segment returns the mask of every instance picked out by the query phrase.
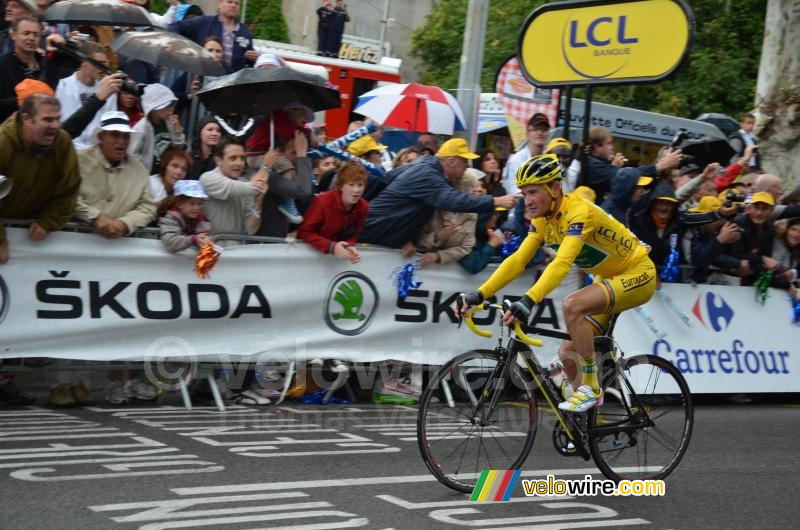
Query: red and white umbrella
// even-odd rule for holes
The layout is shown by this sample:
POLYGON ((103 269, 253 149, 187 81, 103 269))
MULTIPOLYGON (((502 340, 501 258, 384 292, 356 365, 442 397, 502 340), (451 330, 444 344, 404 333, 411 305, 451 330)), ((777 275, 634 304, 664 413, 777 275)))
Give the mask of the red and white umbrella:
POLYGON ((354 112, 364 115, 385 126, 412 131, 451 135, 456 130, 465 130, 466 121, 459 103, 452 95, 437 87, 410 83, 408 84, 393 84, 380 87, 362 95, 354 112))

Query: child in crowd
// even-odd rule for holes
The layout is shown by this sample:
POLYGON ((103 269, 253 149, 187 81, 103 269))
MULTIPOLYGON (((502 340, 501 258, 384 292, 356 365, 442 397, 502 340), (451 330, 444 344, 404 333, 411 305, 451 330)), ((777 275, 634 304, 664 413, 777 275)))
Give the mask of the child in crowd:
POLYGON ((315 198, 306 213, 306 217, 298 230, 298 237, 322 252, 356 263, 360 260, 360 254, 355 245, 367 216, 368 204, 362 197, 367 178, 365 169, 358 162, 350 161, 337 173, 337 189, 324 192, 315 198))
POLYGON ((159 221, 162 244, 171 252, 179 252, 190 247, 202 248, 206 244, 212 242, 208 235, 212 226, 202 214, 203 203, 208 197, 201 183, 193 180, 179 180, 174 184, 175 204, 159 221))
POLYGON ((154 174, 158 172, 161 156, 168 147, 184 147, 187 142, 178 118, 174 113, 175 106, 177 99, 172 91, 162 84, 154 83, 145 87, 141 101, 144 117, 134 126, 134 131, 138 133, 132 137, 128 152, 154 174))

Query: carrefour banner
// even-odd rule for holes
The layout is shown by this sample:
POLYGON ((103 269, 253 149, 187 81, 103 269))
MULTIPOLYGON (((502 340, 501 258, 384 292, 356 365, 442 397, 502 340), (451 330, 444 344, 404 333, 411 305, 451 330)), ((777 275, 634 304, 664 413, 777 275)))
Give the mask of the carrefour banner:
MULTIPOLYGON (((409 262, 399 251, 362 247, 362 262, 354 264, 320 253, 302 243, 247 245, 226 248, 209 279, 199 280, 193 273, 194 253, 169 254, 158 240, 129 238, 109 241, 92 234, 54 233, 44 242, 30 242, 22 229, 8 229, 12 259, 0 268, 0 358, 45 357, 97 360, 155 360, 164 358, 215 361, 284 361, 324 357, 366 362, 394 359, 426 364, 442 364, 460 352, 475 348, 493 348, 497 341, 477 337, 465 327, 457 328, 451 308, 458 294, 480 285, 492 270, 471 276, 456 266, 433 266, 416 271, 422 284, 401 301, 393 281, 393 272, 409 262)), ((779 291, 772 291, 764 307, 755 302, 752 288, 669 285, 639 312, 629 311, 620 320, 614 335, 626 354, 652 353, 670 360, 685 374, 694 392, 800 392, 796 374, 800 368, 797 328, 790 324, 790 305, 779 291)), ((537 306, 533 324, 544 329, 565 330, 560 302, 580 285, 574 273, 547 299, 537 306)), ((502 291, 501 297, 512 299, 526 292, 538 274, 532 269, 502 291)), ((546 364, 555 355, 560 342, 548 339, 536 355, 546 364)), ((475 320, 497 334, 496 313, 475 320)))
POLYGON ((694 31, 694 20, 690 6, 684 0, 620 0, 610 1, 585 0, 545 4, 535 9, 522 26, 518 43, 518 54, 524 75, 536 86, 593 85, 652 82, 662 79, 677 69, 690 50, 694 31))

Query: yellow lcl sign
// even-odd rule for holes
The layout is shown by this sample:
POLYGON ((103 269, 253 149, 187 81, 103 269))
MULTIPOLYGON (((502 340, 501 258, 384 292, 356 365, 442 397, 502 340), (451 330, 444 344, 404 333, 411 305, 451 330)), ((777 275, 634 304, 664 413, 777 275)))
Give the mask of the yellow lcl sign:
POLYGON ((656 81, 668 75, 676 69, 688 53, 694 32, 694 20, 690 7, 681 0, 625 0, 613 2, 606 1, 562 2, 543 5, 533 12, 522 27, 518 44, 518 54, 523 73, 528 80, 538 86, 625 84, 656 81))

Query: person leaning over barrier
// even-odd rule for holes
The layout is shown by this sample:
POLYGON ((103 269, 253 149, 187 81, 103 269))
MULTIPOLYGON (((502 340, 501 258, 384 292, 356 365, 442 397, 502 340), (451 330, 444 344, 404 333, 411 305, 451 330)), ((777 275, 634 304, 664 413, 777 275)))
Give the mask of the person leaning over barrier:
POLYGON ((112 239, 131 234, 137 229, 145 227, 155 219, 156 208, 150 191, 148 169, 127 153, 133 131, 126 114, 118 111, 103 113, 97 133, 97 145, 77 152, 81 174, 81 183, 76 214, 76 218, 93 225, 101 236, 112 239))
MULTIPOLYGON (((778 261, 771 257, 775 235, 773 212, 775 205, 775 201, 772 195, 765 191, 758 191, 751 196, 745 205, 745 212, 736 216, 733 222, 738 225, 741 232, 741 238, 725 246, 725 253, 733 256, 742 261, 742 267, 738 274, 741 278, 742 285, 753 285, 763 272, 772 272, 771 287, 786 288, 794 273, 782 266, 778 261)), ((797 217, 800 206, 787 206, 780 218, 797 217)))
POLYGON ((370 204, 369 212, 360 241, 395 248, 403 247, 407 251, 413 252, 422 230, 437 209, 455 212, 493 212, 495 207, 511 208, 515 206, 518 195, 507 195, 499 197, 467 195, 455 189, 471 161, 479 156, 472 153, 464 139, 456 138, 447 141, 439 149, 436 156, 424 156, 408 166, 404 166, 391 182, 370 204))
MULTIPOLYGON (((50 232, 61 229, 74 212, 80 186, 80 176, 77 158, 69 135, 60 128, 60 103, 52 96, 34 94, 24 101, 18 113, 0 126, 0 173, 12 181, 12 186, 9 194, 0 200, 0 218, 35 219, 28 229, 27 236, 34 241, 40 241, 46 238, 50 232)), ((10 247, 3 224, 0 220, 0 265, 10 259, 10 247)))
POLYGON ((180 180, 175 183, 174 190, 175 199, 174 206, 159 219, 161 241, 170 252, 179 252, 191 247, 201 248, 212 240, 208 237, 212 226, 202 214, 203 203, 208 197, 200 182, 192 180, 180 180))
POLYGON ((653 295, 656 283, 656 269, 645 248, 629 230, 597 206, 570 193, 564 194, 561 190, 562 171, 556 156, 551 154, 532 157, 517 171, 516 184, 523 192, 527 208, 533 217, 528 233, 518 250, 504 261, 486 282, 475 291, 460 297, 455 310, 460 313, 494 295, 525 271, 525 266, 543 244, 557 249, 555 257, 547 266, 540 277, 521 299, 513 303, 503 316, 503 323, 510 326, 517 320, 527 324, 534 305, 540 302, 563 281, 573 263, 585 272, 595 275, 595 282, 569 295, 563 302, 564 320, 572 340, 563 342, 559 354, 572 384, 582 384, 559 408, 569 412, 583 412, 602 404, 603 395, 598 378, 598 364, 594 351, 593 336, 605 331, 613 315, 646 303, 653 295), (577 353, 580 367, 576 366, 572 351, 577 353))
POLYGON ((366 172, 363 166, 357 162, 350 160, 337 174, 337 189, 325 192, 314 198, 305 215, 305 219, 298 229, 298 237, 321 252, 332 255, 356 263, 361 260, 361 256, 355 245, 367 215, 368 203, 362 197, 367 178, 366 172))
MULTIPOLYGON (((216 168, 202 175, 199 180, 209 197, 204 205, 203 212, 212 224, 212 234, 254 234, 258 228, 261 221, 261 209, 264 196, 268 189, 266 167, 261 168, 249 181, 243 178, 246 165, 244 146, 232 138, 223 138, 214 149, 216 168)), ((265 158, 265 163, 274 162, 278 154, 270 151, 265 158)))
MULTIPOLYGON (((470 254, 476 243, 475 233, 478 214, 474 213, 459 213, 442 210, 437 210, 421 233, 418 243, 421 252, 425 252, 419 257, 419 267, 425 267, 437 263, 444 265, 455 263, 470 254)), ((468 167, 458 186, 459 191, 473 195, 481 172, 468 167)))

